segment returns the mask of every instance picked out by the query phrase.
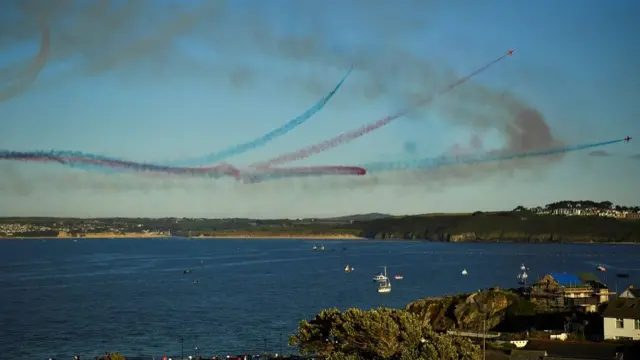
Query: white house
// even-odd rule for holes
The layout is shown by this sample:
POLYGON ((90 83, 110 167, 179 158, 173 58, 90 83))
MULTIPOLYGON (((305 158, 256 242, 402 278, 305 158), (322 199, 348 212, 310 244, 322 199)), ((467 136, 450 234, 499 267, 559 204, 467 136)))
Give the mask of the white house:
POLYGON ((640 340, 640 298, 623 298, 619 297, 609 303, 602 315, 604 319, 604 339, 627 340, 640 340))
POLYGON ((619 295, 619 297, 626 298, 640 298, 640 288, 634 288, 634 286, 633 285, 629 285, 629 287, 623 292, 619 295))

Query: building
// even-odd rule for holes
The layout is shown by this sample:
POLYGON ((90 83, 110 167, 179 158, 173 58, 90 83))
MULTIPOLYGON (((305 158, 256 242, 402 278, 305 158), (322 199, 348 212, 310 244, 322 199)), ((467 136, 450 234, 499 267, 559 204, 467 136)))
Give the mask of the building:
POLYGON ((551 307, 562 308, 579 308, 586 312, 595 312, 599 304, 608 302, 613 293, 591 273, 583 273, 578 276, 567 273, 553 273, 543 277, 531 287, 531 301, 551 307))
POLYGON ((625 340, 640 340, 640 298, 617 298, 611 302, 603 312, 604 334, 604 339, 625 340))
POLYGON ((628 285, 630 286, 623 292, 619 295, 619 297, 624 298, 640 298, 640 288, 636 288, 632 285, 628 285))

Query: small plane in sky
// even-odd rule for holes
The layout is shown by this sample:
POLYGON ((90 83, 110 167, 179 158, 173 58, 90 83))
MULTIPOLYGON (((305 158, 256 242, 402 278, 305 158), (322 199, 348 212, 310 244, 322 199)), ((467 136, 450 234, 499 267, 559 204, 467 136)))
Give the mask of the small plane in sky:
POLYGON ((514 50, 510 49, 509 51, 508 49, 507 55, 511 56, 514 52, 514 50))
POLYGON ((624 138, 624 141, 628 143, 628 142, 633 138, 628 136, 624 138))

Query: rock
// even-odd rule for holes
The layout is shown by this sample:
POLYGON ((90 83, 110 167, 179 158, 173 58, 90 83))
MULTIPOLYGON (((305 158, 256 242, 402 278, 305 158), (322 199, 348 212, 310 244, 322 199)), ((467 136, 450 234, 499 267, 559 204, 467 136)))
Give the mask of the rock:
POLYGON ((509 309, 514 306, 518 306, 522 300, 516 294, 498 289, 478 291, 472 294, 442 298, 427 298, 415 301, 407 305, 406 310, 413 313, 421 315, 425 320, 429 322, 436 331, 461 330, 482 331, 483 327, 487 330, 492 329, 505 320, 509 309))

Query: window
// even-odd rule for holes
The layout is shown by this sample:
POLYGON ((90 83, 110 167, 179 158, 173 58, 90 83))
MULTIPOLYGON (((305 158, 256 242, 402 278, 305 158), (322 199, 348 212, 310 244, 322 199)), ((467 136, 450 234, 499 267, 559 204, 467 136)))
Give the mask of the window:
POLYGON ((634 327, 636 330, 640 330, 640 319, 635 319, 634 323, 634 327))
POLYGON ((625 328, 624 327, 624 319, 620 318, 617 318, 616 321, 616 328, 621 329, 625 328))

